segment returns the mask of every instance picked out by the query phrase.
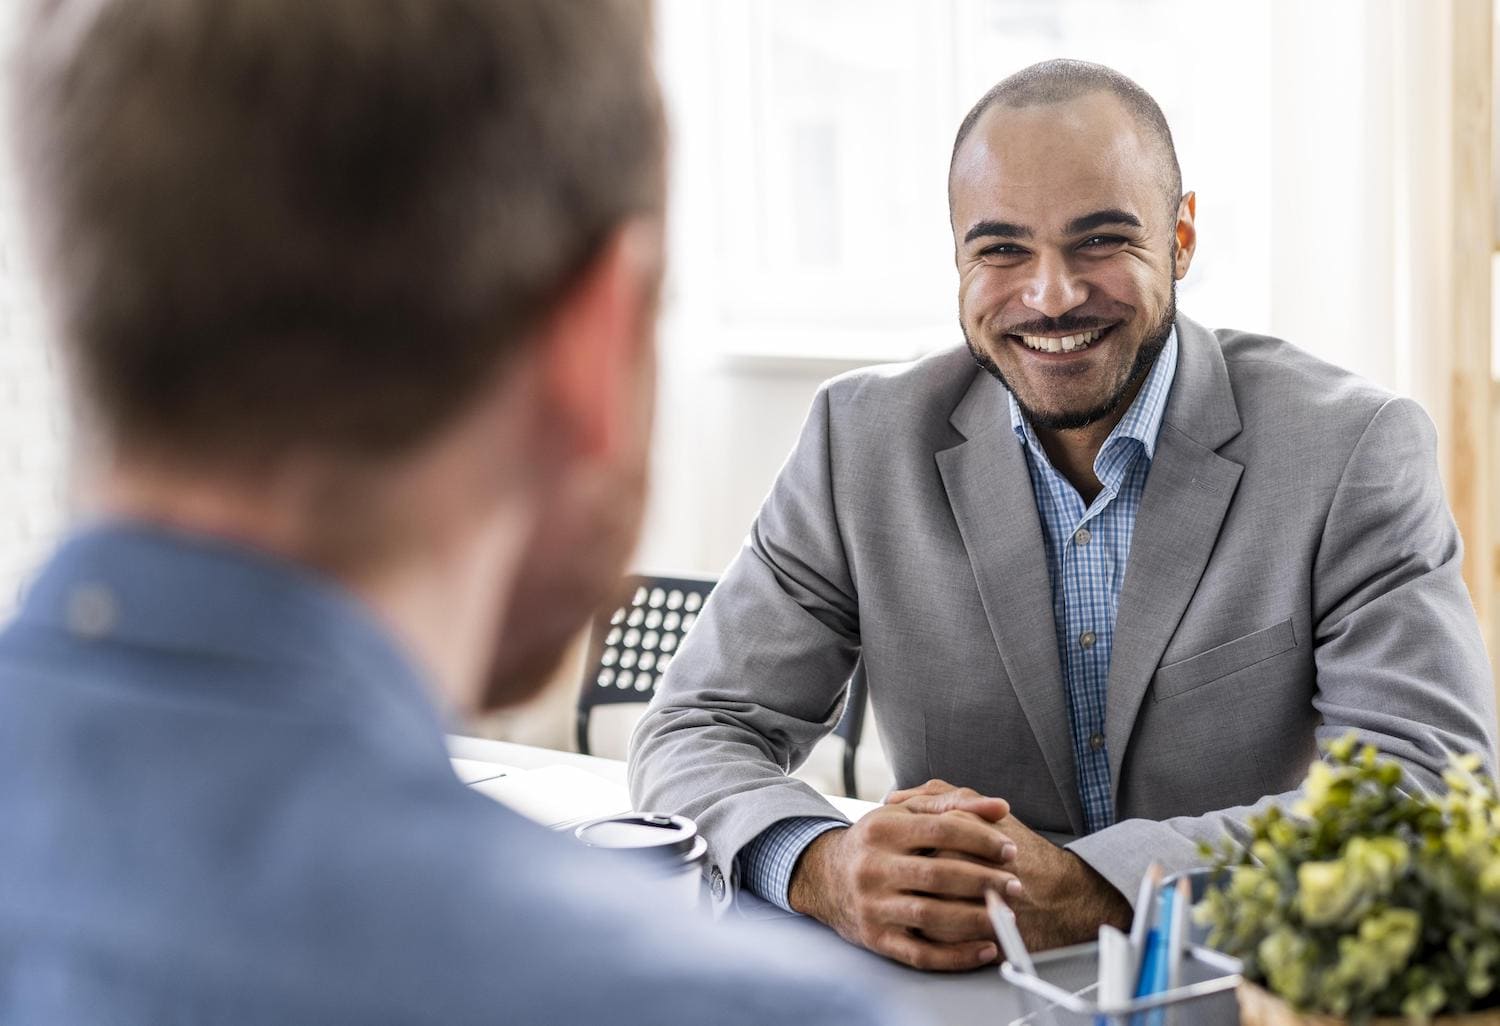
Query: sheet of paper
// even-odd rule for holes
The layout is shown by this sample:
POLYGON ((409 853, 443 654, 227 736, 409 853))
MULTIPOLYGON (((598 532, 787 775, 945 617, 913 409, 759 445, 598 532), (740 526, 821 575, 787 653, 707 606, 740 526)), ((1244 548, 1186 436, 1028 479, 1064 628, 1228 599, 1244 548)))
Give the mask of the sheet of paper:
POLYGON ((462 758, 450 758, 453 769, 461 782, 468 784, 512 774, 518 771, 512 767, 500 764, 462 758))
POLYGON ((835 808, 846 816, 852 821, 857 821, 871 811, 879 807, 878 803, 840 796, 828 795, 827 799, 835 808))
POLYGON ((471 785, 473 789, 544 825, 557 829, 563 829, 591 819, 631 811, 631 802, 625 785, 609 781, 573 766, 555 765, 510 774, 471 785))

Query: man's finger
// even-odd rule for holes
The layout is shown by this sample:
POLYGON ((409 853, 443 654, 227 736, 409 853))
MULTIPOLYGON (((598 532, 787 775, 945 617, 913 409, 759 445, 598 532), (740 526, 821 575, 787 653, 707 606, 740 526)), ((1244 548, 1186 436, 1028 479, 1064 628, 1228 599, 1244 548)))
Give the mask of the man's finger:
MULTIPOLYGON (((986 866, 995 866, 992 861, 980 858, 961 852, 949 850, 924 850, 912 852, 916 855, 963 860, 986 866)), ((1009 867, 1015 861, 1018 855, 1018 850, 1015 844, 1003 845, 1001 867, 1009 867)))
POLYGON ((952 785, 945 781, 935 778, 915 787, 891 791, 885 796, 884 804, 896 804, 918 795, 929 795, 958 790, 952 785))
POLYGON ((880 905, 878 913, 883 921, 919 930, 920 938, 938 942, 953 943, 994 939, 994 932, 985 906, 973 901, 951 900, 924 895, 904 894, 885 899, 880 905))
POLYGON ((972 941, 956 943, 941 943, 917 938, 897 927, 893 927, 880 936, 872 946, 878 953, 918 969, 953 972, 970 970, 993 962, 998 956, 998 946, 992 941, 972 941))
POLYGON ((924 848, 973 856, 999 867, 1014 855, 1016 847, 1012 839, 989 823, 951 814, 909 817, 903 823, 911 840, 906 847, 908 851, 924 848))
POLYGON ((901 854, 911 854, 923 849, 952 852, 975 857, 999 868, 1015 854, 1015 844, 1008 836, 989 823, 969 817, 946 814, 891 817, 869 823, 868 833, 874 843, 886 851, 901 854))
POLYGON ((942 813, 924 814, 900 806, 875 812, 863 819, 853 828, 864 835, 870 845, 890 853, 930 855, 945 848, 981 857, 997 864, 1003 860, 1004 846, 1012 840, 992 823, 967 812, 950 810, 942 813), (958 844, 946 843, 957 838, 958 844))
POLYGON ((998 822, 1010 815, 1010 804, 1004 799, 972 794, 966 795, 958 791, 950 791, 945 793, 926 795, 917 795, 898 803, 909 811, 921 813, 940 813, 950 811, 960 811, 969 812, 991 822, 998 822))
POLYGON ((914 856, 903 856, 889 861, 887 870, 891 882, 898 890, 950 898, 980 900, 990 888, 1009 898, 1019 898, 1025 889, 1014 874, 993 868, 990 864, 951 857, 926 858, 914 856))

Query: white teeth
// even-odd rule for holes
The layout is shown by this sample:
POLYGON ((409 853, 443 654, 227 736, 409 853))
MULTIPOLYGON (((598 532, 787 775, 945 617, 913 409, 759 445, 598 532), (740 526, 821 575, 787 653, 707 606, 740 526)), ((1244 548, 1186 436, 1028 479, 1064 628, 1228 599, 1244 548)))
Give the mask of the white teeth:
POLYGON ((1019 336, 1028 347, 1035 350, 1053 353, 1066 352, 1084 348, 1099 338, 1104 333, 1102 329, 1060 337, 1023 335, 1019 336))

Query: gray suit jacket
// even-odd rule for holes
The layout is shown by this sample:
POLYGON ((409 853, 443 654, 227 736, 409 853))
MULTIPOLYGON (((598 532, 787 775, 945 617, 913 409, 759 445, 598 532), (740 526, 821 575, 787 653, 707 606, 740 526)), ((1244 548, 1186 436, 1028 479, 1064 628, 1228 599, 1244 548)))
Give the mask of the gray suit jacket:
POLYGON ((1460 570, 1461 542, 1439 484, 1433 425, 1420 408, 1273 338, 1204 328, 1179 317, 1180 360, 1137 520, 1119 607, 1108 682, 1105 730, 1117 824, 1084 837, 1041 526, 1004 390, 959 347, 906 366, 858 371, 825 385, 745 544, 674 661, 633 740, 631 783, 639 806, 677 810, 697 819, 711 842, 712 873, 730 880, 737 851, 782 817, 837 814, 807 786, 787 776, 837 719, 855 659, 864 659, 876 720, 899 787, 939 778, 1008 799, 1020 820, 1067 844, 1129 897, 1150 860, 1178 870, 1198 862, 1198 844, 1234 831, 1252 810, 1295 790, 1322 742, 1353 731, 1405 765, 1416 783, 1435 785, 1447 751, 1476 751, 1495 767, 1495 708, 1490 669, 1460 570))

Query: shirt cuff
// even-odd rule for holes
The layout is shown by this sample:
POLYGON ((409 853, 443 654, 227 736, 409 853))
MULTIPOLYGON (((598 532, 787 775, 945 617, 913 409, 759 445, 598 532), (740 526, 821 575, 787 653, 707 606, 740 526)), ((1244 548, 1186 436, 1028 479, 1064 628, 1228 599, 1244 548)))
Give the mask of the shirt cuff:
POLYGON ((844 820, 820 817, 791 817, 777 822, 755 837, 738 855, 740 880, 752 893, 788 912, 793 912, 789 899, 789 888, 794 868, 803 851, 819 836, 832 829, 849 827, 844 820))

